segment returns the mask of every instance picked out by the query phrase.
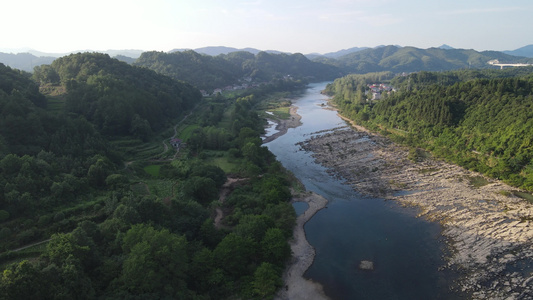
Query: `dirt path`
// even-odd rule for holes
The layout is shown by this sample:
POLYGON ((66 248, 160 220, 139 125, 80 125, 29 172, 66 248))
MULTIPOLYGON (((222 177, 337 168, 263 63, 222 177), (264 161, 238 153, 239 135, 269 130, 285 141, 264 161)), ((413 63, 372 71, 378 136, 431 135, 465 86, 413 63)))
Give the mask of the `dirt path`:
POLYGON ((9 251, 15 252, 19 251, 35 246, 49 242, 52 239, 48 239, 38 242, 27 245, 16 249, 11 250, 9 251))
MULTIPOLYGON (((222 186, 219 193, 219 201, 222 205, 228 195, 239 185, 249 180, 248 178, 238 178, 228 177, 226 182, 222 186)), ((222 208, 218 207, 216 209, 216 214, 214 220, 214 224, 215 228, 219 229, 224 227, 222 220, 224 216, 224 212, 223 212, 222 208)))

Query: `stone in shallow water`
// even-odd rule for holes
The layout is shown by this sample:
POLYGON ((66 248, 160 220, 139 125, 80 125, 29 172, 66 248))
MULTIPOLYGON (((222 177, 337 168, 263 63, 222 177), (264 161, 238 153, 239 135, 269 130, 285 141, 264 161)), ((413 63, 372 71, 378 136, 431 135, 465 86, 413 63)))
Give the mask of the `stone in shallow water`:
POLYGON ((359 266, 360 269, 365 270, 374 270, 374 265, 372 261, 370 261, 362 260, 359 266))

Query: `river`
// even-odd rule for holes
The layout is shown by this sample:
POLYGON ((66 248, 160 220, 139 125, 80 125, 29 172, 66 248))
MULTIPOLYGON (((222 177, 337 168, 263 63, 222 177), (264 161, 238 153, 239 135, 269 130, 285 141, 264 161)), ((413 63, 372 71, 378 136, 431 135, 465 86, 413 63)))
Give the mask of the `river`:
MULTIPOLYGON (((327 208, 320 211, 305 225, 307 239, 317 252, 313 263, 304 276, 322 284, 327 295, 334 299, 460 299, 459 295, 452 293, 450 288, 456 275, 450 270, 440 270, 445 264, 446 246, 442 238, 440 225, 416 217, 416 209, 400 207, 393 201, 364 197, 359 194, 341 180, 329 175, 324 167, 315 163, 310 153, 303 151, 296 143, 306 140, 318 132, 348 125, 333 111, 324 109, 328 98, 320 93, 327 83, 312 84, 299 96, 293 99, 293 105, 298 106, 298 114, 302 116, 302 126, 291 129, 284 135, 265 145, 276 155, 278 160, 300 180, 307 189, 323 196, 329 201, 327 208), (373 261, 374 270, 363 270, 359 268, 360 261, 373 261)), ((306 209, 298 205, 297 210, 306 209)))

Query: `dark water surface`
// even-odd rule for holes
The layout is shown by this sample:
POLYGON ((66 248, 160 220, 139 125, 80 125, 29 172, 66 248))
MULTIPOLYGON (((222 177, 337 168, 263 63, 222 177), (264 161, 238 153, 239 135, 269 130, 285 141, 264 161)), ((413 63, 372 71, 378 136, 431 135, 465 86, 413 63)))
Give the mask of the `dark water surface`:
MULTIPOLYGON (((333 299, 461 299, 461 296, 450 292, 455 274, 449 270, 439 272, 439 267, 444 266, 445 246, 440 234, 441 226, 416 217, 416 210, 409 208, 402 208, 392 201, 363 197, 355 192, 349 186, 327 174, 325 168, 313 162, 313 158, 295 144, 310 138, 318 131, 327 130, 347 125, 334 111, 322 109, 328 98, 319 93, 325 88, 326 83, 313 84, 297 99, 293 100, 293 104, 299 107, 298 112, 302 117, 302 126, 290 130, 284 135, 265 145, 273 152, 286 168, 294 173, 308 189, 321 195, 329 200, 327 208, 320 211, 306 224, 305 229, 308 240, 316 249, 315 261, 306 273, 306 277, 322 284, 327 295, 333 299), (363 259, 374 262, 374 271, 362 270, 357 267, 363 259)), ((305 208, 297 204, 296 209, 300 211, 305 208)))

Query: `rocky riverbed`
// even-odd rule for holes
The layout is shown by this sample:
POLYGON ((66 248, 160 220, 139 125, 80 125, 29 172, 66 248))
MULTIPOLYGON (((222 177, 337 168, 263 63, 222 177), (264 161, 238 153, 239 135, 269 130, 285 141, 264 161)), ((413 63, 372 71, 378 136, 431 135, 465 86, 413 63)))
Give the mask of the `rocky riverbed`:
POLYGON ((420 208, 419 216, 441 223, 443 227, 442 235, 446 237, 452 253, 446 266, 460 270, 462 275, 456 286, 475 299, 533 299, 533 205, 524 200, 512 195, 515 189, 499 181, 485 178, 481 175, 451 164, 428 157, 415 162, 408 159, 409 150, 392 142, 384 137, 348 126, 315 136, 300 144, 303 150, 312 152, 317 162, 327 167, 332 174, 341 177, 357 191, 365 195, 395 200, 406 206, 415 206, 420 208))

